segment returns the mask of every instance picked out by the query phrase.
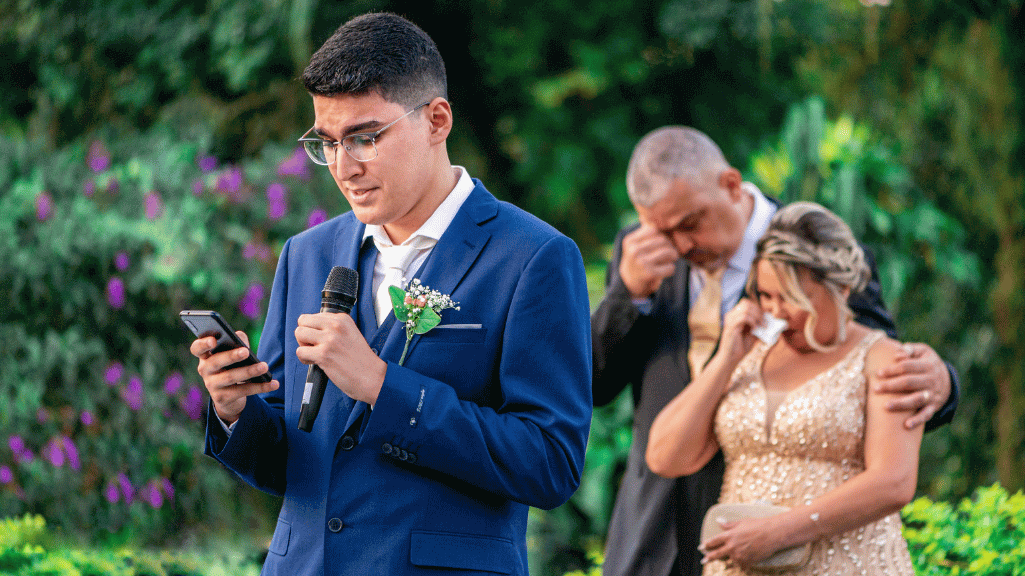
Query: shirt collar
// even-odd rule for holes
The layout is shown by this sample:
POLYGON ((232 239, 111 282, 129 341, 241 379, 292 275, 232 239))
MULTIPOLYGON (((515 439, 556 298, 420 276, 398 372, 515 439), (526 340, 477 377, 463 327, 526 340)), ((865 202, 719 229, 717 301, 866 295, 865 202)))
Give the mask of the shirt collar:
MULTIPOLYGON (((441 238, 465 201, 472 192, 475 186, 466 169, 460 166, 452 166, 460 172, 456 185, 434 212, 422 225, 401 244, 423 248, 431 247, 441 238)), ((368 224, 365 228, 363 235, 363 240, 371 236, 378 246, 392 246, 393 244, 382 225, 368 224)))
POLYGON ((744 181, 741 186, 743 190, 752 196, 754 203, 752 214, 745 230, 744 235, 739 247, 729 261, 728 266, 747 275, 751 268, 755 254, 758 240, 764 235, 775 212, 776 208, 753 183, 744 181))

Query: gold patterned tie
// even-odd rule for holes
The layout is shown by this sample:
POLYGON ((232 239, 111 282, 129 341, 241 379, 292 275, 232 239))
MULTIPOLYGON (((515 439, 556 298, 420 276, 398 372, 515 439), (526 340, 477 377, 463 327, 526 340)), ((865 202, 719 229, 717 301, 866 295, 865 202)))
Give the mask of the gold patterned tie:
POLYGON ((698 267, 698 271, 704 282, 698 297, 689 310, 688 321, 691 339, 688 355, 692 381, 698 376, 711 356, 719 339, 721 328, 722 279, 726 266, 722 266, 710 272, 698 267))

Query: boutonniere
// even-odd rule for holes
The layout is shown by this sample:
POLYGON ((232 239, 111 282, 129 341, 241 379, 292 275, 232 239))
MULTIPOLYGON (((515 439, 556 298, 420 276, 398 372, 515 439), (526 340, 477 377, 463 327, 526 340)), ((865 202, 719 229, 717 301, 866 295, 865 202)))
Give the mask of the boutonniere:
POLYGON ((404 323, 406 334, 406 342, 401 356, 398 365, 402 365, 406 356, 411 339, 416 334, 424 334, 438 325, 441 321, 440 312, 445 309, 452 308, 459 310, 458 302, 453 302, 450 297, 428 287, 420 283, 419 279, 413 279, 407 286, 407 290, 403 290, 397 286, 389 286, 388 290, 392 301, 394 314, 397 320, 404 323))

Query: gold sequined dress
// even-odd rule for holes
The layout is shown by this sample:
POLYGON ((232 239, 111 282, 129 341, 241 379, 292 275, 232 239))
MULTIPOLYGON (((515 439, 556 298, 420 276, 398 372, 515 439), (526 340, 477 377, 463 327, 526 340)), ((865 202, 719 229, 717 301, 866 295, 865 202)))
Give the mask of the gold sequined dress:
MULTIPOLYGON (((884 333, 873 330, 837 364, 785 395, 767 426, 767 394, 761 379, 761 367, 769 346, 761 342, 743 359, 733 374, 729 390, 720 403, 715 420, 715 432, 727 461, 720 502, 748 502, 763 501, 790 507, 804 505, 864 471, 866 384, 863 372, 866 352, 884 333)), ((810 575, 914 575, 906 543, 901 534, 901 519, 896 513, 849 532, 814 542, 810 563, 793 574, 810 575)), ((704 576, 741 575, 746 571, 721 561, 713 561, 705 566, 704 576)))

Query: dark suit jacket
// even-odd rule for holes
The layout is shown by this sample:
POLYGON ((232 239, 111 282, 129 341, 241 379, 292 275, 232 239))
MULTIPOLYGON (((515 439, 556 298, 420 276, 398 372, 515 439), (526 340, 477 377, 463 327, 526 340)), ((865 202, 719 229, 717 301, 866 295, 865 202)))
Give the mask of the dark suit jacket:
MULTIPOLYGON (((718 501, 724 468, 721 451, 698 473, 676 479, 665 479, 648 470, 644 458, 651 424, 661 409, 690 382, 687 354, 690 339, 687 318, 689 310, 689 264, 680 259, 673 275, 665 280, 654 295, 650 314, 642 316, 618 274, 624 235, 637 228, 637 224, 620 232, 606 274, 607 294, 592 316, 592 332, 594 368, 593 393, 595 405, 603 405, 611 401, 631 382, 634 410, 632 443, 608 530, 604 568, 604 576, 668 576, 677 562, 684 574, 700 574, 699 534, 701 522, 708 508, 718 501)), ((851 295, 849 302, 858 322, 896 337, 895 326, 881 299, 877 271, 870 251, 865 248, 873 277, 864 292, 851 295)), ((956 374, 951 370, 953 388, 951 399, 944 411, 929 422, 931 427, 950 420, 957 400, 956 374)))
POLYGON ((262 574, 301 576, 346 574, 355 576, 527 574, 526 533, 528 506, 552 509, 567 500, 579 485, 592 408, 589 316, 584 267, 575 243, 534 217, 495 198, 476 180, 476 186, 422 268, 420 281, 459 302, 460 308, 442 311, 442 325, 413 340, 403 366, 396 365, 405 344, 404 328, 393 316, 378 330, 370 290, 375 249, 370 241, 360 246, 364 226, 349 212, 291 238, 282 249, 258 352, 282 386, 275 392, 249 398, 233 433, 227 439, 212 409, 205 450, 253 486, 285 497, 262 574), (323 281, 336 264, 360 270, 361 287, 353 314, 369 343, 388 364, 384 386, 372 411, 330 384, 311 434, 296 429, 307 368, 297 360, 294 331, 299 314, 319 312, 323 281))

